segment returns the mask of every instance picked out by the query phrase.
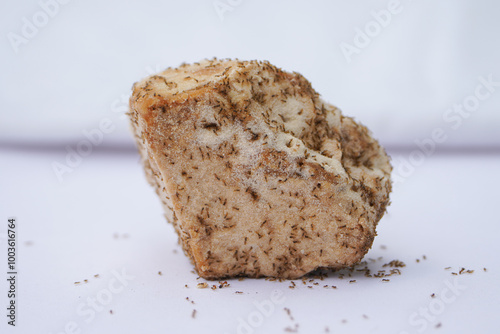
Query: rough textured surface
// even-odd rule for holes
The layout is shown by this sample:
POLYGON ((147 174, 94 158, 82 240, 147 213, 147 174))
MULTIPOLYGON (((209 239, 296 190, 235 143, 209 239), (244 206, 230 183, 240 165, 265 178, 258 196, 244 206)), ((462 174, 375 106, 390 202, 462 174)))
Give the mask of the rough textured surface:
POLYGON ((155 187, 165 209, 167 220, 173 224, 185 252, 192 260, 200 276, 209 279, 237 276, 297 278, 318 268, 341 268, 353 265, 361 259, 372 245, 377 223, 383 215, 389 202, 391 167, 386 153, 363 126, 342 115, 338 109, 322 100, 307 80, 297 73, 285 72, 265 62, 214 59, 166 70, 134 84, 130 105, 130 117, 149 182, 155 187))

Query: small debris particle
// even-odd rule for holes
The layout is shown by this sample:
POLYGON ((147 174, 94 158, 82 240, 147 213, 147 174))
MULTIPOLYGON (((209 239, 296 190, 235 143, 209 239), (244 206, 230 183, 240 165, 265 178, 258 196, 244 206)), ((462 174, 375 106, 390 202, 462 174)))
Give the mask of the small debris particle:
POLYGON ((346 319, 342 319, 341 323, 342 322, 344 324, 348 323, 347 322, 347 320, 346 319))
POLYGON ((87 283, 88 283, 88 279, 84 279, 84 282, 87 283))
POLYGON ((112 314, 113 314, 113 310, 109 310, 109 313, 112 314))
POLYGON ((298 332, 298 328, 299 326, 298 324, 294 324, 296 325, 292 328, 293 327, 287 327, 284 329, 286 333, 287 332, 298 332))
POLYGON ((365 314, 364 314, 361 316, 365 319, 369 319, 369 317, 365 314))
POLYGON ((382 282, 388 282, 391 280, 387 279, 382 279, 382 282))
POLYGON ((160 271, 158 271, 158 275, 160 275, 161 277, 162 273, 161 271, 160 271))
POLYGON ((462 267, 459 272, 458 274, 460 275, 465 274, 470 274, 474 273, 474 270, 466 269, 462 267))
POLYGON ((235 291, 236 294, 243 294, 243 292, 241 291, 235 291))
POLYGON ((397 268, 404 267, 406 266, 404 262, 397 260, 393 260, 388 263, 384 264, 383 267, 395 267, 397 268))
POLYGON ((431 296, 433 298, 435 298, 435 293, 432 293, 431 296))
POLYGON ((201 283, 199 283, 197 284, 197 288, 202 289, 208 288, 208 284, 205 282, 201 283))
POLYGON ((350 280, 349 283, 356 283, 356 280, 350 280))
POLYGON ((290 320, 294 321, 294 318, 292 314, 291 315, 291 311, 290 309, 285 307, 284 310, 287 314, 289 316, 290 320))
POLYGON ((220 289, 228 287, 230 287, 230 284, 226 281, 219 281, 219 285, 218 288, 220 289))
POLYGON ((196 316, 196 311, 197 313, 196 309, 193 309, 191 317, 194 319, 196 316))
POLYGON ((382 245, 380 247, 382 250, 386 250, 388 248, 384 245, 382 245))
POLYGON ((188 288, 188 286, 189 285, 185 284, 185 288, 188 288))
POLYGON ((95 278, 99 278, 99 274, 95 274, 94 276, 95 278))
POLYGON ((75 285, 78 285, 82 283, 78 281, 79 282, 74 282, 75 285))
POLYGON ((487 272, 487 268, 483 268, 483 271, 486 272, 487 272))
POLYGON ((439 324, 436 324, 435 328, 439 328, 443 325, 441 323, 437 323, 439 324))
POLYGON ((452 268, 450 267, 447 267, 443 269, 448 270, 452 268))

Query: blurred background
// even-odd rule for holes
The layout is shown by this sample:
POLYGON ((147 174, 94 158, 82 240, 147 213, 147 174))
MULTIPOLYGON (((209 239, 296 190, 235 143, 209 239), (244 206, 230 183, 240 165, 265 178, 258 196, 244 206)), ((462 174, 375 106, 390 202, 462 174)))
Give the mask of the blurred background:
POLYGON ((494 0, 396 1, 247 1, 241 0, 199 1, 84 1, 29 0, 25 1, 2 1, 0 16, 2 35, 0 53, 0 96, 1 100, 0 145, 62 146, 82 140, 82 131, 97 128, 104 117, 112 120, 114 128, 102 141, 104 146, 134 147, 126 119, 120 117, 127 108, 127 99, 133 82, 167 67, 211 57, 267 60, 288 71, 296 71, 304 75, 324 98, 369 127, 380 141, 388 147, 413 148, 416 140, 431 138, 434 128, 442 128, 448 137, 438 148, 490 148, 500 146, 500 41, 498 17, 500 4, 494 0), (480 89, 486 97, 477 101, 469 98, 489 75, 497 85, 480 89), (465 102, 464 114, 452 109, 465 102))
MULTIPOLYGON (((435 327, 442 333, 494 333, 500 306, 499 231, 498 199, 500 156, 500 2, 492 0, 398 0, 334 1, 194 0, 190 1, 0 0, 0 259, 6 259, 6 217, 16 217, 19 273, 17 306, 20 315, 17 328, 0 323, 0 332, 19 333, 190 333, 280 333, 286 327, 306 333, 419 333, 435 327), (356 285, 332 276, 323 282, 339 289, 307 288, 298 283, 294 290, 288 288, 289 283, 259 280, 228 280, 232 287, 215 291, 192 288, 200 282, 187 257, 182 254, 173 227, 165 221, 155 190, 147 184, 126 115, 132 83, 168 67, 212 57, 267 60, 287 71, 295 71, 304 75, 323 98, 368 127, 392 157, 394 186, 389 210, 377 227, 378 236, 366 259, 381 259, 367 264, 374 273, 394 258, 406 263, 402 276, 392 277, 389 284, 354 273, 356 285), (280 289, 287 299, 257 329, 238 331, 238 322, 254 314, 256 301, 268 300, 272 289, 280 289), (119 292, 102 300, 93 315, 85 301, 109 295, 108 287, 122 270, 134 278, 119 292), (456 287, 453 302, 439 294, 450 286, 456 287), (418 318, 422 309, 431 309, 432 317, 418 318), (295 321, 283 311, 283 306, 292 310, 295 321)), ((7 280, 0 279, 0 305, 7 305, 7 280)))

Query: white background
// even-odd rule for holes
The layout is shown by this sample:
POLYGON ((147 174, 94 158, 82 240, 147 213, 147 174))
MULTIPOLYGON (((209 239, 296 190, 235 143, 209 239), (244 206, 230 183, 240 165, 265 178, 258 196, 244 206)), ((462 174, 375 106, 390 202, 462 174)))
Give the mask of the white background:
MULTIPOLYGON (((0 160, 0 197, 3 234, 7 216, 16 216, 18 225, 18 327, 9 329, 2 314, 0 333, 61 333, 69 323, 75 323, 81 333, 229 333, 285 333, 285 328, 299 324, 299 333, 324 333, 327 326, 331 333, 411 333, 497 333, 500 292, 498 193, 500 182, 496 175, 500 169, 500 157, 441 156, 434 155, 403 183, 396 183, 388 213, 379 224, 374 245, 366 257, 372 273, 385 269, 382 265, 396 259, 405 263, 401 276, 385 277, 391 281, 384 284, 381 278, 366 278, 356 271, 351 278, 338 279, 338 274, 330 273, 328 278, 309 288, 296 279, 297 288, 292 290, 290 281, 270 282, 263 279, 229 280, 230 287, 216 290, 195 288, 200 281, 178 245, 173 227, 165 221, 159 200, 151 187, 146 184, 143 171, 136 155, 124 154, 95 153, 60 184, 49 167, 52 160, 60 160, 60 153, 11 151, 2 152, 4 159, 0 160), (240 317, 245 321, 259 310, 254 302, 270 301, 272 290, 282 290, 284 301, 274 304, 274 310, 265 314, 250 331, 238 330, 240 317), (125 287, 113 281, 113 270, 132 276, 125 287), (455 275, 462 267, 476 271, 472 274, 455 275), (92 317, 88 314, 92 300, 99 301, 92 317), (110 284, 121 289, 107 298, 110 284), (446 289, 449 284, 460 286, 456 293, 446 289), (295 320, 289 319, 284 308, 290 309, 295 320), (195 308, 197 312, 196 319, 190 318, 195 308), (470 170, 480 171, 471 178, 470 170), (419 312, 427 312, 429 321, 419 312), (323 288, 334 284, 338 289, 323 288), (369 259, 384 258, 373 263, 369 259)), ((2 313, 6 303, 4 240, 0 240, 1 268, 0 300, 2 313)))
MULTIPOLYGON (((386 27, 376 30, 368 46, 364 47, 348 61, 341 50, 341 43, 354 44, 357 29, 366 30, 375 19, 372 12, 379 13, 389 7, 390 1, 256 1, 232 0, 233 5, 219 17, 212 1, 113 1, 71 1, 53 10, 54 14, 46 23, 36 15, 43 9, 36 1, 2 1, 0 13, 0 27, 3 37, 0 41, 0 96, 2 103, 0 137, 1 141, 56 142, 80 139, 82 130, 97 127, 100 119, 115 115, 113 111, 127 104, 118 104, 123 95, 128 95, 132 84, 149 73, 168 67, 212 57, 250 59, 266 59, 286 70, 302 73, 325 99, 368 126, 385 145, 412 146, 415 139, 428 138, 435 127, 451 128, 443 119, 446 110, 475 92, 479 77, 491 75, 500 82, 500 26, 498 19, 500 5, 496 0, 468 1, 464 0, 426 1, 401 0, 396 14, 392 14, 386 27), (24 44, 10 43, 8 33, 23 35, 24 18, 33 23, 40 22, 40 29, 24 44)), ((443 146, 500 145, 500 139, 500 94, 493 94, 457 129, 450 129, 450 137, 443 146)), ((119 121, 117 129, 105 139, 107 143, 132 143, 127 124, 119 121)))
POLYGON ((0 269, 0 311, 6 307, 6 217, 18 218, 18 326, 12 328, 1 311, 0 333, 69 333, 73 323, 79 333, 239 333, 280 333, 298 324, 298 333, 352 333, 493 333, 498 329, 496 318, 500 310, 500 291, 498 190, 500 186, 500 87, 496 87, 473 111, 451 122, 443 118, 456 106, 473 97, 483 77, 500 83, 500 3, 493 1, 400 0, 399 11, 352 57, 344 56, 341 45, 355 45, 358 34, 377 22, 375 16, 388 9, 390 1, 122 1, 73 1, 50 8, 35 1, 0 1, 0 269), (392 156, 394 165, 392 203, 377 230, 379 234, 366 258, 384 258, 369 265, 373 272, 394 258, 406 262, 401 276, 390 277, 390 283, 353 273, 356 284, 331 273, 329 278, 311 289, 296 279, 297 289, 289 289, 290 282, 271 282, 264 280, 230 280, 231 287, 218 290, 196 289, 197 279, 187 258, 181 253, 173 228, 165 222, 159 201, 145 179, 125 116, 132 83, 164 68, 215 56, 220 58, 265 59, 286 70, 301 72, 324 98, 369 127, 392 156), (110 120, 113 129, 65 174, 54 173, 54 163, 67 164, 68 150, 75 150, 87 131, 95 131, 103 120, 110 120), (243 331, 238 324, 259 312, 254 303, 268 301, 274 289, 284 292, 284 299, 257 325, 243 331), (120 291, 103 300, 117 270, 133 276, 120 291), (100 297, 102 302, 91 319, 78 310, 89 310, 89 299, 100 297), (435 129, 441 129, 447 139, 439 142, 430 140, 435 129), (451 275, 462 267, 475 270, 473 274, 451 275), (452 283, 461 286, 457 293, 444 290, 452 283), (219 15, 214 5, 232 6, 219 15), (13 36, 26 39, 22 44, 11 43, 13 36), (33 21, 40 26, 27 34, 33 21), (294 320, 287 316, 284 308, 291 309, 294 320), (321 287, 325 284, 338 286, 336 290, 321 287))

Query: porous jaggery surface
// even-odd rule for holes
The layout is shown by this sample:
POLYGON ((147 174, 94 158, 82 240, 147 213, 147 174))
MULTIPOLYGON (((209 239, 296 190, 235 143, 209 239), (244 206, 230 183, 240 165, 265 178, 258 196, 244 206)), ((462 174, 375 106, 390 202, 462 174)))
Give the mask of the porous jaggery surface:
POLYGON ((130 105, 131 122, 149 181, 160 197, 168 220, 174 225, 185 253, 190 256, 200 276, 209 279, 238 276, 296 278, 319 268, 338 269, 351 266, 361 260, 371 246, 376 233, 376 225, 383 215, 389 202, 391 166, 387 154, 365 127, 342 115, 339 109, 322 100, 302 75, 283 71, 265 61, 218 60, 214 59, 168 69, 134 84, 130 105))

